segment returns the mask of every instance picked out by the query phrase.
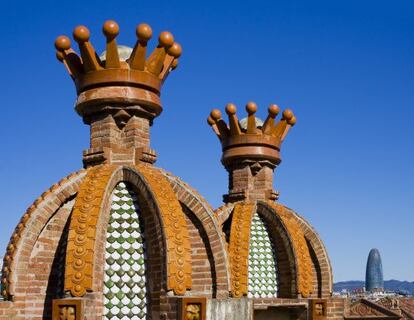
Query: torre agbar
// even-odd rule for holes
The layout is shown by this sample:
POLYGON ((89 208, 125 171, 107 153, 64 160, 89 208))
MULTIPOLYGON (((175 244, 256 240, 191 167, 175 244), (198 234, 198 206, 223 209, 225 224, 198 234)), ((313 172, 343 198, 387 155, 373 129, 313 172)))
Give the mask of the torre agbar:
POLYGON ((323 243, 311 225, 300 215, 277 201, 279 196, 273 189, 273 172, 281 161, 280 148, 289 131, 297 122, 292 110, 280 110, 277 105, 271 105, 264 122, 255 116, 257 105, 251 101, 246 104, 246 118, 232 103, 225 106, 226 120, 220 110, 214 109, 208 117, 208 123, 219 139, 223 152, 221 161, 229 175, 229 187, 222 206, 215 209, 196 191, 178 177, 154 165, 157 155, 150 145, 150 127, 163 110, 160 98, 161 88, 169 73, 176 69, 182 49, 170 32, 161 32, 154 50, 147 52, 147 43, 153 37, 150 25, 141 24, 136 27, 137 40, 133 48, 117 45, 118 25, 112 20, 103 24, 103 33, 106 38, 106 51, 99 57, 90 41, 90 31, 84 26, 77 26, 72 33, 80 54, 75 52, 68 37, 60 36, 55 40, 56 55, 74 81, 77 94, 76 111, 90 127, 90 147, 83 152, 83 168, 63 178, 38 197, 23 215, 11 237, 4 258, 0 310, 0 319, 184 319, 188 320, 301 319, 343 319, 345 301, 339 298, 332 298, 332 274, 329 259, 323 243))

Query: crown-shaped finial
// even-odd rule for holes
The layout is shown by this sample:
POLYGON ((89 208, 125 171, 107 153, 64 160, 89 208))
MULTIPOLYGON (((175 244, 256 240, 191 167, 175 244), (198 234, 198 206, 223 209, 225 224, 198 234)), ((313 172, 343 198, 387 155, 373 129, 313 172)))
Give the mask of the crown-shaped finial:
POLYGON ((212 110, 207 120, 210 125, 221 141, 223 153, 222 161, 225 166, 230 165, 233 161, 244 160, 267 160, 276 165, 280 163, 280 147, 290 128, 296 123, 296 118, 291 110, 287 109, 283 111, 281 119, 276 123, 275 118, 279 114, 280 110, 277 105, 270 105, 268 111, 268 115, 264 123, 255 116, 257 109, 257 105, 253 102, 248 102, 246 106, 248 117, 239 121, 236 114, 237 110, 234 104, 227 104, 225 109, 229 119, 229 126, 223 121, 221 111, 217 109, 212 110))
POLYGON ((159 99, 161 87, 169 72, 177 67, 182 50, 180 45, 174 41, 173 35, 169 32, 162 32, 159 37, 157 46, 147 59, 147 44, 152 36, 152 28, 146 24, 139 24, 136 29, 137 41, 133 49, 117 45, 116 38, 119 33, 119 26, 115 21, 109 20, 103 24, 103 32, 106 38, 106 51, 99 57, 90 41, 90 31, 84 26, 77 26, 73 32, 73 37, 79 46, 80 56, 71 48, 71 40, 65 36, 59 36, 55 42, 58 60, 63 62, 75 83, 78 95, 76 110, 83 116, 96 112, 97 106, 108 102, 129 105, 138 105, 149 118, 153 118, 161 113, 162 107, 159 99))

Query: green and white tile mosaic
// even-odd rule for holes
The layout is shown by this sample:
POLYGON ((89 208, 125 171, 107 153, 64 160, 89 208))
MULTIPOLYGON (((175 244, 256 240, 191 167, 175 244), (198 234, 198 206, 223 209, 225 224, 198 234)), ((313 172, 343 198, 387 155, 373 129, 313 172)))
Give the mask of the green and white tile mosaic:
POLYGON ((277 284, 277 270, 276 257, 274 247, 270 239, 266 225, 260 216, 255 212, 251 226, 248 273, 248 298, 264 298, 277 297, 277 293, 278 289, 277 284))
POLYGON ((139 218, 140 212, 135 194, 124 182, 120 182, 113 191, 109 224, 107 231, 105 274, 104 283, 104 319, 122 320, 137 319, 146 319, 147 315, 147 296, 145 262, 145 245, 143 225, 139 218))

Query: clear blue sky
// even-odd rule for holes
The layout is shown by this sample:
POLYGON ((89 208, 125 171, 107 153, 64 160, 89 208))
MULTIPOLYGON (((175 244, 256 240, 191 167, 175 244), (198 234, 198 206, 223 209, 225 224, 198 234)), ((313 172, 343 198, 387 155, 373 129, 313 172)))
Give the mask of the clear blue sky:
POLYGON ((13 229, 25 210, 38 195, 65 175, 80 168, 82 150, 88 147, 89 131, 74 111, 75 89, 64 68, 55 58, 53 43, 56 36, 70 33, 77 24, 85 24, 91 29, 93 44, 101 52, 105 41, 100 28, 106 19, 115 19, 121 25, 119 43, 131 46, 135 43, 135 26, 141 22, 149 22, 155 32, 171 30, 184 49, 179 68, 167 79, 163 91, 164 112, 152 126, 152 146, 159 152, 157 165, 175 173, 196 188, 216 207, 221 204, 221 196, 227 190, 227 174, 220 164, 220 145, 204 120, 212 108, 223 108, 226 103, 235 102, 242 117, 245 102, 253 99, 259 106, 259 116, 264 117, 269 103, 292 108, 299 122, 289 134, 282 148, 283 161, 275 175, 275 188, 281 191, 280 201, 304 215, 317 230, 326 244, 334 269, 335 280, 363 279, 368 251, 375 246, 382 254, 385 277, 414 281, 413 231, 414 227, 414 125, 414 3, 410 1, 180 1, 2 1, 0 5, 2 45, 0 50, 2 110, 0 132, 2 139, 0 171, 0 246, 3 252, 13 229))

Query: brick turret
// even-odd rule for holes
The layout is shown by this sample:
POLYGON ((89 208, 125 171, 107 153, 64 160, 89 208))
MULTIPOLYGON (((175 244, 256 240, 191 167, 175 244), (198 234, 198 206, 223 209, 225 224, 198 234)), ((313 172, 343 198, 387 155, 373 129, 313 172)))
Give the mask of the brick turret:
POLYGON ((279 107, 275 105, 270 105, 268 117, 264 123, 259 119, 254 116, 258 108, 255 103, 249 102, 246 106, 248 117, 239 122, 236 113, 236 107, 232 104, 226 105, 226 112, 229 118, 229 127, 222 119, 221 112, 216 109, 212 111, 208 119, 208 122, 218 136, 221 142, 223 151, 222 162, 229 174, 229 193, 223 197, 225 202, 234 202, 242 200, 276 200, 278 196, 277 192, 273 190, 273 172, 277 165, 281 162, 280 153, 280 147, 290 127, 296 123, 296 119, 291 110, 288 109, 283 112, 281 120, 275 125, 275 119, 279 112, 279 107))
POLYGON ((103 32, 106 38, 106 50, 99 58, 89 40, 90 36, 89 30, 83 26, 79 26, 73 31, 73 36, 79 46, 80 57, 72 50, 69 38, 65 36, 61 36, 56 39, 57 58, 64 63, 75 83, 77 91, 76 111, 82 116, 85 123, 90 125, 90 148, 84 151, 83 156, 84 167, 88 167, 103 163, 108 164, 137 164, 141 162, 153 163, 156 159, 155 151, 150 148, 150 127, 154 118, 162 112, 162 107, 160 99, 160 91, 163 83, 171 70, 176 69, 178 62, 178 58, 181 54, 181 46, 175 42, 172 34, 168 32, 161 32, 158 45, 149 57, 146 57, 148 40, 152 37, 152 28, 146 24, 141 24, 137 27, 136 32, 138 39, 133 49, 117 45, 116 38, 119 33, 119 27, 116 22, 109 20, 103 25, 103 32))

